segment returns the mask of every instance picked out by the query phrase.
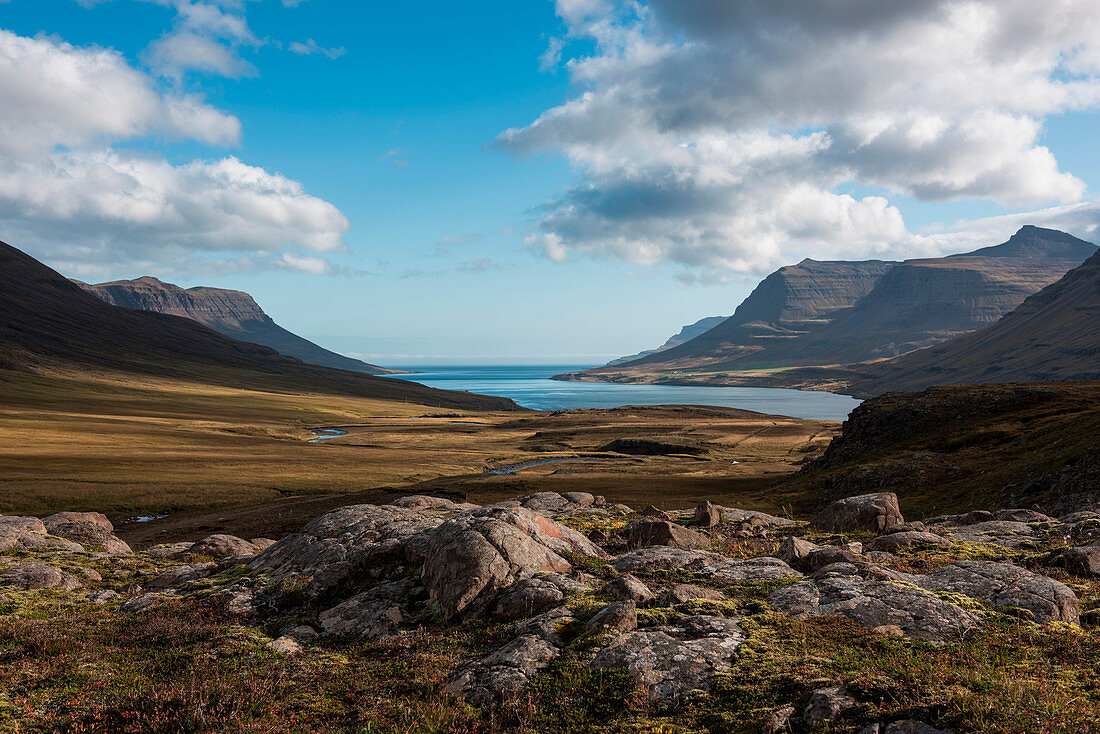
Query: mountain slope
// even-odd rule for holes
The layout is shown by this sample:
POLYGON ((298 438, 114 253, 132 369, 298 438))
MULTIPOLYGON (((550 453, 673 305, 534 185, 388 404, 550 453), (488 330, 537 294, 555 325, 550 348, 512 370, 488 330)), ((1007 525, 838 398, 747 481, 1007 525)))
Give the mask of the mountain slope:
POLYGON ((821 262, 807 259, 796 265, 781 268, 764 279, 726 321, 679 346, 630 363, 630 368, 657 364, 670 367, 707 365, 732 360, 769 349, 780 343, 805 335, 823 327, 840 312, 852 306, 868 293, 883 276, 894 267, 895 263, 883 261, 848 262, 821 262))
POLYGON ((185 379, 207 384, 296 393, 313 392, 402 401, 442 407, 501 410, 513 410, 517 407, 508 399, 431 389, 418 384, 307 364, 262 346, 230 339, 192 320, 176 316, 122 308, 105 303, 25 253, 0 242, 0 370, 57 369, 73 372, 114 372, 185 379))
POLYGON ((654 349, 645 350, 637 354, 621 357, 608 362, 606 366, 621 364, 662 352, 684 343, 707 332, 711 329, 726 321, 729 317, 719 316, 705 317, 692 324, 684 326, 678 333, 668 338, 661 346, 654 349))
POLYGON ((117 306, 190 318, 234 339, 267 346, 284 355, 294 357, 313 364, 371 374, 393 374, 398 372, 350 358, 325 349, 281 327, 268 316, 247 292, 206 287, 187 289, 147 276, 138 279, 92 284, 75 281, 82 288, 100 299, 117 306))
POLYGON ((1026 299, 1020 306, 990 327, 927 349, 923 349, 886 362, 866 366, 858 370, 858 377, 850 381, 849 387, 856 395, 872 395, 895 390, 918 390, 934 384, 945 384, 1100 379, 1100 252, 1053 284, 1026 299))

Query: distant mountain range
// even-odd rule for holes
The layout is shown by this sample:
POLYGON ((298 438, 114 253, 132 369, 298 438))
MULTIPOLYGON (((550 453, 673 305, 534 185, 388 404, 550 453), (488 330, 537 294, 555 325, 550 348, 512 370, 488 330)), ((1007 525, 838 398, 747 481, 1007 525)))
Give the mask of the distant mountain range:
POLYGON ((796 368, 817 368, 817 380, 826 374, 850 376, 854 365, 879 362, 945 342, 993 324, 1038 291, 1056 281, 1098 251, 1096 246, 1062 232, 1027 225, 1003 244, 953 256, 903 261, 821 262, 809 260, 779 270, 766 278, 726 321, 680 345, 635 360, 559 377, 563 379, 794 386, 804 384, 807 373, 796 368))
POLYGON ((334 368, 374 374, 397 374, 403 372, 366 363, 325 349, 281 327, 266 314, 249 294, 241 291, 196 286, 188 289, 147 276, 138 279, 89 284, 74 280, 83 289, 108 303, 122 307, 190 318, 234 339, 270 347, 284 355, 298 358, 305 362, 334 368))
POLYGON ((618 358, 608 362, 606 367, 629 362, 667 350, 684 343, 706 332, 727 320, 726 316, 715 316, 713 317, 706 317, 689 325, 684 326, 679 332, 668 339, 663 345, 654 349, 646 350, 637 354, 618 358))
POLYGON ((858 395, 870 395, 899 390, 919 390, 933 385, 954 384, 1080 380, 1100 380, 1100 252, 1058 281, 1026 299, 1019 307, 989 327, 933 347, 859 369, 856 376, 848 381, 848 389, 858 395))
POLYGON ((0 242, 0 370, 24 371, 39 370, 84 375, 124 375, 181 379, 199 383, 280 392, 344 395, 412 403, 435 407, 494 410, 518 410, 510 399, 433 389, 411 382, 309 364, 256 344, 231 339, 191 319, 177 316, 118 307, 104 302, 30 256, 6 244, 0 242))

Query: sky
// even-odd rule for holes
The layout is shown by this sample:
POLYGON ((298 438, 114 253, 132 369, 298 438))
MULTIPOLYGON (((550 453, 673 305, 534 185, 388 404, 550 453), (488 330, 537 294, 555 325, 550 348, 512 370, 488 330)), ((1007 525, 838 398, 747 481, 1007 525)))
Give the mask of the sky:
POLYGON ((1033 0, 536 0, 467 3, 310 0, 0 0, 0 237, 69 276, 96 282, 150 275, 187 287, 202 285, 247 290, 278 323, 328 347, 381 364, 594 364, 654 346, 699 317, 729 315, 764 275, 785 264, 812 259, 902 259, 964 251, 1003 241, 1023 223, 1054 227, 1093 241, 1100 239, 1100 8, 1094 0, 1048 0, 1037 14, 1033 0))

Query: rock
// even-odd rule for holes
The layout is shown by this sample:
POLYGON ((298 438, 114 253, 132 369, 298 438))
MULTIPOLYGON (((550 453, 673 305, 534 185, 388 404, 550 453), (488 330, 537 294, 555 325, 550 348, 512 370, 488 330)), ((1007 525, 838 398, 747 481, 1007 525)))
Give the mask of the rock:
POLYGON ((592 507, 596 502, 596 498, 591 494, 583 492, 566 492, 561 495, 563 499, 572 504, 582 507, 592 507))
POLYGON ((59 526, 70 524, 92 525, 100 528, 108 533, 113 533, 115 527, 104 514, 97 512, 59 512, 42 519, 42 523, 50 534, 59 535, 55 530, 59 526))
POLYGON ((890 637, 904 637, 904 631, 896 625, 882 625, 878 627, 875 627, 872 631, 879 634, 890 637))
POLYGON ((324 633, 328 635, 354 635, 371 641, 375 641, 396 635, 401 625, 411 620, 404 608, 416 585, 414 579, 407 578, 380 586, 356 595, 340 604, 321 613, 318 618, 324 633))
POLYGON ((257 549, 257 552, 264 550, 269 547, 273 546, 277 541, 267 538, 253 538, 248 541, 257 549))
POLYGON ((67 522, 52 525, 51 534, 82 545, 101 548, 111 555, 129 555, 133 552, 129 545, 107 530, 101 525, 88 522, 67 522))
POLYGON ((987 561, 959 561, 918 578, 917 585, 930 591, 960 594, 986 602, 996 610, 1011 608, 1027 610, 1033 620, 1039 623, 1058 621, 1076 624, 1079 620, 1077 598, 1071 589, 1057 581, 1010 564, 987 561))
POLYGON ((841 577, 855 577, 867 580, 894 581, 904 584, 912 584, 917 577, 913 575, 895 571, 863 561, 858 561, 853 563, 843 562, 827 565, 816 571, 813 575, 814 580, 841 577))
POLYGON ((32 517, 0 516, 0 552, 15 550, 37 550, 50 549, 80 552, 84 549, 77 543, 48 535, 42 522, 37 518, 32 517))
POLYGON ((636 629, 638 625, 636 606, 633 601, 617 601, 607 605, 594 615, 586 625, 589 630, 608 630, 620 633, 630 632, 636 629))
POLYGON ((732 658, 745 638, 737 620, 711 616, 694 616, 679 620, 676 624, 635 631, 618 637, 596 655, 591 664, 594 670, 625 669, 635 682, 646 689, 653 700, 665 706, 677 706, 689 691, 706 688, 711 677, 730 668, 732 658))
POLYGON ((804 720, 812 726, 836 719, 852 708, 858 705, 857 701, 845 687, 833 687, 814 690, 808 704, 803 713, 804 720))
POLYGON ((833 532, 841 532, 864 531, 880 533, 904 522, 895 493, 886 492, 868 494, 842 499, 831 504, 815 516, 811 524, 817 529, 833 532))
POLYGON ((454 516, 429 533, 422 578, 432 598, 438 602, 446 620, 454 620, 478 614, 487 606, 499 587, 542 573, 568 573, 573 567, 560 553, 605 558, 603 551, 582 535, 529 509, 509 504, 501 504, 454 516))
POLYGON ((634 576, 627 574, 616 579, 604 587, 604 591, 616 599, 633 601, 637 604, 646 604, 653 600, 655 596, 648 586, 634 576))
POLYGON ((444 689, 445 693, 461 696, 474 706, 488 707, 522 692, 530 678, 559 656, 561 643, 555 632, 563 624, 574 619, 565 608, 557 608, 526 622, 513 630, 516 637, 487 655, 460 668, 450 679, 444 689))
POLYGON ((985 510, 978 510, 960 514, 939 516, 927 519, 924 521, 927 526, 946 524, 944 525, 957 525, 962 526, 995 520, 993 513, 985 510))
POLYGON ((100 590, 89 593, 89 599, 90 603, 100 606, 106 604, 120 596, 114 590, 100 590))
POLYGON ((446 498, 423 495, 411 495, 397 499, 390 503, 391 506, 412 510, 423 510, 428 509, 450 512, 475 509, 479 506, 468 503, 457 503, 446 498))
POLYGON ((596 543, 605 543, 610 540, 610 536, 603 530, 599 528, 595 528, 588 533, 587 537, 592 541, 596 543))
POLYGON ((885 533, 892 533, 916 531, 917 532, 928 532, 928 527, 924 522, 918 521, 908 521, 889 528, 885 533))
POLYGON ((776 554, 777 557, 789 565, 793 565, 797 561, 804 558, 812 551, 818 547, 814 543, 792 536, 785 540, 776 554))
POLYGON ((762 730, 763 734, 771 734, 779 731, 787 727, 789 720, 795 712, 794 706, 788 706, 776 710, 768 714, 765 718, 762 730))
POLYGON ((741 559, 730 559, 719 556, 719 560, 707 558, 697 559, 686 564, 685 569, 728 581, 753 580, 770 580, 801 576, 802 574, 792 568, 778 558, 764 557, 741 559))
POLYGON ((902 548, 950 548, 954 545, 952 541, 942 536, 927 532, 912 530, 911 531, 893 532, 889 534, 877 537, 869 542, 866 547, 870 550, 892 552, 902 548))
POLYGON ((165 594, 157 592, 149 592, 136 597, 126 602, 119 607, 119 611, 125 613, 139 613, 151 608, 167 600, 168 597, 165 594))
POLYGON ((225 534, 213 534, 202 539, 191 546, 188 551, 193 555, 220 558, 241 555, 254 555, 259 551, 251 542, 238 537, 225 534))
POLYGON ((942 730, 934 728, 923 722, 912 720, 906 720, 892 723, 882 729, 882 734, 949 734, 942 730))
POLYGON ((811 550, 802 561, 801 567, 814 571, 818 570, 826 566, 838 563, 852 563, 860 561, 860 556, 846 549, 835 546, 827 546, 811 550))
POLYGON ((971 614, 956 606, 920 589, 899 585, 891 581, 868 580, 850 577, 831 577, 779 588, 769 598, 773 606, 797 620, 818 616, 843 616, 871 630, 886 625, 894 625, 900 628, 907 638, 941 642, 958 639, 960 631, 974 627, 978 622, 971 614))
POLYGON ((143 553, 155 558, 173 558, 187 552, 194 543, 190 542, 179 542, 170 544, 162 544, 146 549, 143 553))
POLYGON ((1055 559, 1058 563, 1072 572, 1083 576, 1100 575, 1100 545, 1073 547, 1062 550, 1055 559))
POLYGON ((45 526, 41 520, 35 517, 5 516, 0 516, 0 529, 14 530, 19 530, 32 533, 47 534, 48 532, 45 526))
POLYGON ((55 567, 42 562, 30 562, 19 564, 0 572, 0 587, 10 587, 25 590, 51 589, 65 591, 71 591, 83 586, 77 578, 55 567))
POLYGON ((178 588, 189 582, 210 576, 217 569, 217 564, 212 562, 206 562, 177 567, 169 570, 152 579, 144 585, 146 590, 163 590, 173 588, 178 588))
POLYGON ((705 536, 673 522, 658 518, 644 517, 631 522, 627 527, 625 533, 628 544, 632 547, 665 546, 686 549, 707 548, 710 544, 710 539, 705 536))
POLYGON ((1021 522, 997 520, 989 520, 949 529, 943 531, 947 536, 956 540, 994 544, 1009 548, 1017 548, 1035 541, 1035 531, 1030 525, 1021 522))
POLYGON ((249 564, 253 570, 263 572, 274 583, 291 579, 301 581, 309 596, 322 596, 334 587, 347 583, 362 585, 363 575, 385 575, 398 566, 411 562, 423 562, 427 543, 426 531, 433 529, 445 521, 450 511, 433 507, 417 510, 396 506, 352 505, 335 509, 316 518, 299 531, 284 538, 255 557, 249 564))
POLYGON ((503 620, 511 620, 531 617, 553 607, 560 606, 568 592, 581 592, 588 589, 585 585, 559 574, 542 574, 518 582, 506 588, 500 593, 492 612, 492 617, 503 620))
POLYGON ((645 507, 641 513, 642 517, 655 517, 668 520, 671 519, 669 515, 659 508, 651 504, 645 507))
POLYGON ((675 584, 660 595, 657 602, 658 606, 666 607, 673 606, 694 599, 721 600, 725 598, 720 592, 689 584, 675 584))
POLYGON ((730 523, 739 523, 748 522, 761 527, 790 527, 798 524, 796 521, 756 511, 736 508, 722 507, 723 521, 730 523))
POLYGON ((302 653, 302 648, 299 642, 292 637, 285 635, 268 643, 267 646, 275 652, 284 655, 295 655, 302 653))
POLYGON ((993 519, 1001 521, 1010 521, 1028 523, 1034 523, 1055 522, 1055 518, 1034 510, 1022 509, 1001 509, 993 512, 993 519))
POLYGON ((708 501, 704 501, 695 508, 694 515, 695 525, 704 528, 711 528, 719 525, 722 521, 722 515, 721 508, 708 501))
POLYGON ((81 574, 86 580, 95 582, 102 581, 103 579, 102 575, 94 569, 87 568, 83 568, 79 570, 81 574))
POLYGON ((224 610, 228 613, 243 616, 250 616, 255 613, 256 609, 254 595, 250 589, 240 586, 233 586, 220 591, 210 597, 222 603, 224 610))
POLYGON ((633 551, 620 556, 611 561, 611 565, 620 572, 653 570, 670 570, 681 569, 694 562, 713 563, 719 563, 728 559, 716 553, 699 550, 689 550, 678 548, 654 546, 633 551))

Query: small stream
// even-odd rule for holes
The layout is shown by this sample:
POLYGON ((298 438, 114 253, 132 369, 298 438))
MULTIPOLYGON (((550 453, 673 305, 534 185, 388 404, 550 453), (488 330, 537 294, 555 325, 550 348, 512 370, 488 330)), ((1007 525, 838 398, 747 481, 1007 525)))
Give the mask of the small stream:
POLYGON ((310 443, 314 443, 346 435, 349 432, 338 429, 322 428, 324 429, 311 429, 311 431, 316 437, 308 440, 310 443))

